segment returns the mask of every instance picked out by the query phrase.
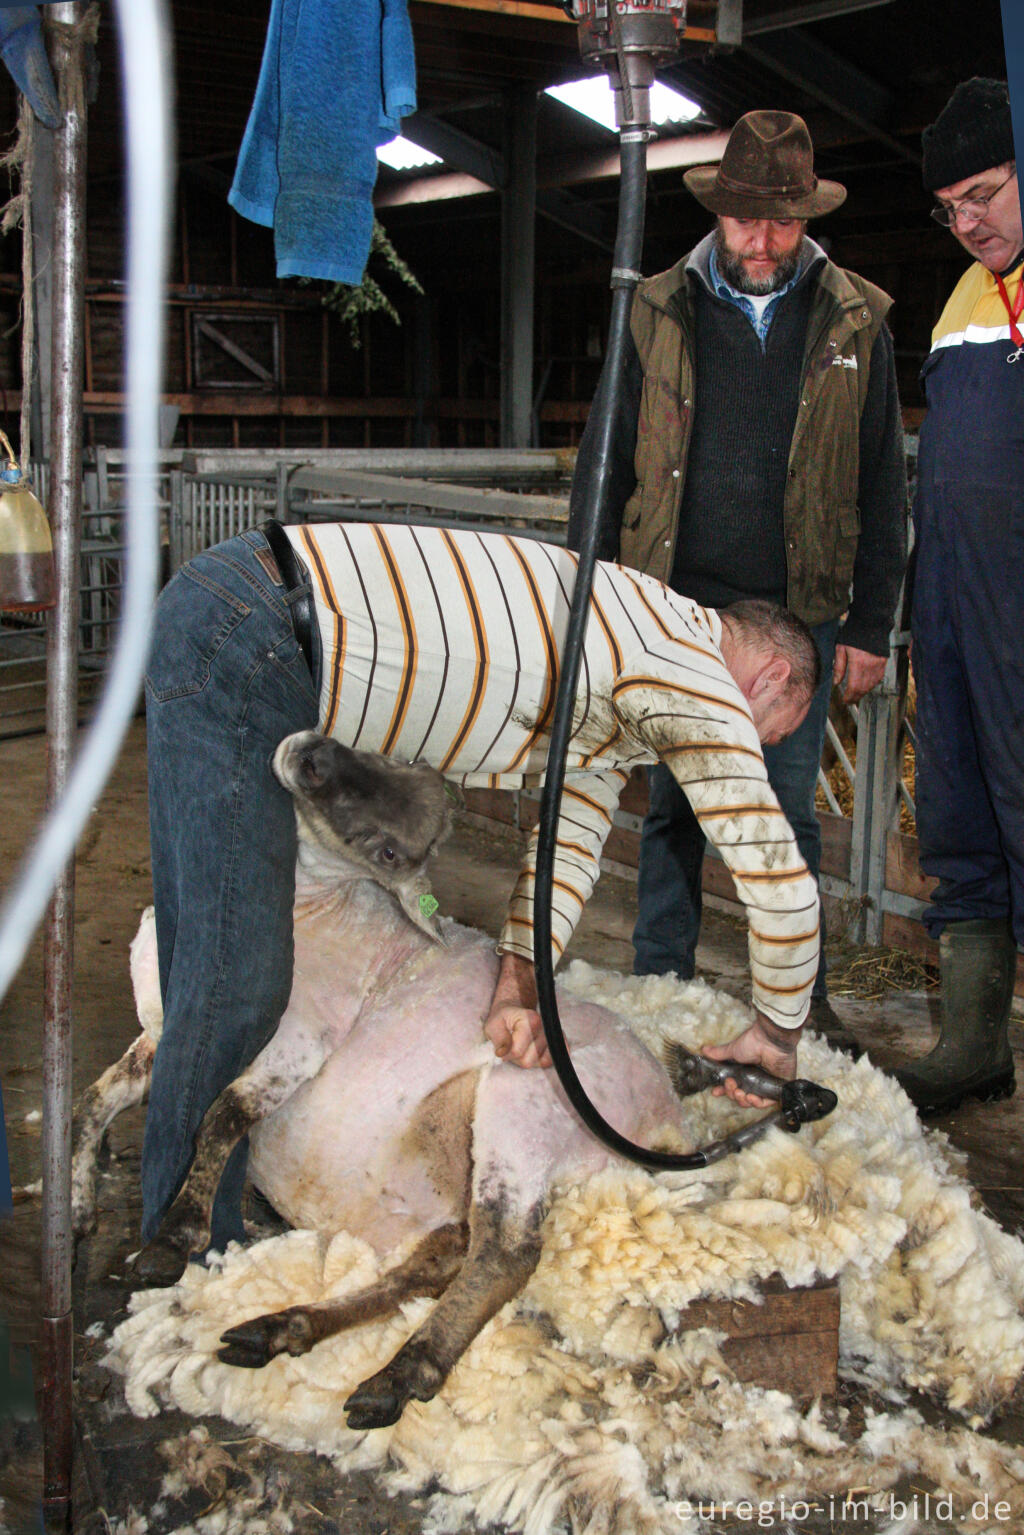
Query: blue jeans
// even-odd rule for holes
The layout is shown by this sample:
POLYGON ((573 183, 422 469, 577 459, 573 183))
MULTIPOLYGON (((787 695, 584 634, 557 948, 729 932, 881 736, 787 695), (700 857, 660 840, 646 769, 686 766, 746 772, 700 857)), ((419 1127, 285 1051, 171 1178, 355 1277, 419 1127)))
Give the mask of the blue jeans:
MULTIPOLYGON (((272 1036, 290 997, 293 963, 292 917, 297 843, 293 802, 271 773, 271 754, 286 735, 318 724, 318 687, 294 635, 288 604, 297 595, 275 585, 254 554, 267 547, 263 534, 252 530, 194 558, 166 586, 157 605, 152 658, 146 680, 151 849, 164 1026, 154 1063, 142 1158, 143 1240, 150 1240, 189 1171, 198 1126, 217 1095, 248 1065, 272 1036)), ((245 1237, 240 1213, 248 1146, 243 1142, 228 1161, 214 1205, 211 1246, 245 1237)))
MULTIPOLYGON (((650 808, 643 825, 638 864, 637 919, 633 934, 634 971, 637 975, 675 973, 684 979, 693 978, 702 911, 701 877, 706 838, 682 790, 663 763, 648 769, 650 808)), ((833 620, 812 629, 822 662, 822 679, 803 723, 789 738, 763 751, 769 779, 794 833, 800 851, 816 881, 820 873, 821 833, 814 802, 828 714, 838 623, 833 620)), ((822 915, 820 964, 814 987, 814 996, 826 996, 824 943, 825 931, 822 915)))

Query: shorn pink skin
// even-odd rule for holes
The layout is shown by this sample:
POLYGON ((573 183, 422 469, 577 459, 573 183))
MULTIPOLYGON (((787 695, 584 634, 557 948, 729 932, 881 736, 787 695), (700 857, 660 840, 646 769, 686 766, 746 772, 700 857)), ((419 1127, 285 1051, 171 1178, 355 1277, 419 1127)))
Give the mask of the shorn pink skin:
MULTIPOLYGON (((350 1427, 370 1428, 396 1421, 408 1399, 432 1397, 485 1322, 524 1286, 540 1255, 540 1229, 555 1183, 586 1178, 613 1159, 572 1111, 554 1071, 528 1071, 498 1059, 482 1032, 499 965, 492 939, 450 921, 418 923, 342 849, 308 841, 300 814, 293 987, 288 1007, 272 1040, 251 1065, 213 1104, 198 1134, 192 1171, 155 1239, 140 1254, 140 1275, 151 1282, 170 1284, 208 1242, 210 1206, 225 1159, 241 1135, 250 1134, 250 1175, 276 1208, 295 1226, 358 1234, 384 1257, 412 1241, 412 1253, 366 1290, 339 1303, 300 1306, 243 1323, 225 1333, 220 1357, 228 1363, 259 1368, 281 1352, 302 1353, 336 1331, 392 1310, 410 1295, 436 1295, 438 1305, 393 1359, 345 1403, 350 1427)), ((559 1008, 577 1072, 588 1094, 608 1123, 635 1142, 655 1146, 668 1127, 682 1130, 682 1107, 664 1065, 608 1010, 563 994, 559 1008)), ((108 1121, 101 1100, 139 1101, 140 1060, 137 1048, 91 1090, 90 1125, 75 1166, 81 1172, 108 1121)), ((131 957, 137 1005, 153 1034, 159 1012, 154 927, 145 920, 131 957)), ((154 1046, 142 1035, 147 1060, 154 1046)))

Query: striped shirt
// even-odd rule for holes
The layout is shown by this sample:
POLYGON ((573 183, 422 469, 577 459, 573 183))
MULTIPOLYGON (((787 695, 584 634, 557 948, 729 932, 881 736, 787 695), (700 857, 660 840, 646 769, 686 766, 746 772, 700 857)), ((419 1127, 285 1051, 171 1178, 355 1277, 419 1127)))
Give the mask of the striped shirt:
MULTIPOLYGON (((576 568, 576 554, 538 541, 497 534, 420 527, 335 524, 288 527, 288 535, 310 570, 323 649, 319 729, 351 746, 409 760, 424 759, 465 787, 515 788, 542 783, 562 647, 576 568)), ((818 961, 817 890, 771 788, 750 710, 721 656, 721 618, 635 570, 600 562, 596 570, 562 800, 554 867, 552 933, 558 954, 567 944, 599 872, 599 860, 623 786, 633 766, 663 760, 679 782, 709 838, 720 850, 748 912, 754 1001, 782 1027, 804 1020, 818 961)), ((512 895, 499 947, 531 958, 536 831, 512 895)))

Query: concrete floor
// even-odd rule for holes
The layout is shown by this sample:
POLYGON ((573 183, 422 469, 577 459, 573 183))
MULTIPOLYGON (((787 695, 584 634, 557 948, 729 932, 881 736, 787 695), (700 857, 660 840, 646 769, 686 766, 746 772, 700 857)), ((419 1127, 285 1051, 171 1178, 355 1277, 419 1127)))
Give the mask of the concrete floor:
MULTIPOLYGON (((116 1322, 129 1292, 122 1261, 137 1244, 139 1209, 137 1182, 142 1116, 135 1110, 114 1127, 98 1232, 80 1249, 74 1283, 76 1449, 73 1529, 110 1532, 132 1507, 147 1512, 149 1535, 178 1530, 225 1496, 240 1499, 254 1476, 286 1479, 295 1528, 344 1531, 346 1535, 418 1535, 424 1525, 414 1500, 387 1500, 367 1475, 341 1479, 327 1463, 283 1452, 260 1442, 240 1441, 233 1425, 212 1421, 205 1425, 229 1456, 216 1486, 154 1509, 164 1468, 160 1445, 186 1435, 195 1424, 175 1413, 140 1421, 128 1414, 117 1383, 98 1363, 104 1344, 88 1330, 116 1322)), ((126 1047, 136 1030, 127 971, 127 947, 151 890, 146 817, 144 725, 136 722, 81 841, 76 868, 74 1088, 77 1093, 126 1047)), ((0 1011, 0 1066, 13 1184, 30 1184, 40 1177, 39 1112, 42 1105, 42 1006, 40 946, 38 942, 0 1011)), ((1008 1103, 971 1107, 936 1123, 965 1154, 980 1200, 1008 1230, 1024 1227, 1024 1098, 1023 1094, 1008 1103)), ((497 933, 519 856, 517 834, 471 820, 461 824, 438 858, 433 881, 443 912, 497 933)), ((0 1227, 0 1326, 9 1328, 14 1371, 24 1367, 37 1342, 39 1303, 39 1206, 29 1198, 0 1227)), ((926 1051, 933 1028, 934 995, 894 992, 878 1003, 836 998, 835 1008, 880 1065, 926 1051)), ((39 736, 0 742, 0 780, 5 784, 5 814, 0 820, 0 866, 11 872, 36 823, 45 790, 45 744, 39 736)), ((6 1498, 6 1529, 39 1529, 40 1434, 30 1412, 4 1414, 4 1382, 0 1378, 0 1497, 6 1498)), ((630 880, 606 874, 589 904, 570 954, 609 968, 629 970, 635 893, 630 880)), ((706 915, 698 961, 700 973, 740 996, 748 985, 744 930, 735 919, 712 909, 706 915)), ((1016 1019, 1012 1035, 1019 1069, 1024 1076, 1024 1030, 1016 1019)), ((1008 1417, 999 1431, 1017 1444, 1023 1440, 1020 1418, 1008 1417)))

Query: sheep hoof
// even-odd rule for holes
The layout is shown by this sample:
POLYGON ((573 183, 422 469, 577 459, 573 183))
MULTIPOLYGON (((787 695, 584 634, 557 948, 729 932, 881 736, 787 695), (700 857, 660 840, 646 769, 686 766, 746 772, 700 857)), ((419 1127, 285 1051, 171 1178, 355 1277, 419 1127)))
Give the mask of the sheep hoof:
POLYGON ((381 1380, 382 1372, 356 1389, 345 1402, 344 1408, 348 1427, 356 1431, 387 1427, 397 1422, 404 1408, 407 1398, 400 1396, 397 1391, 385 1387, 381 1380))
POLYGON ((382 1370, 361 1384, 345 1403, 348 1426, 354 1429, 380 1428, 396 1423, 409 1399, 429 1402, 444 1384, 445 1374, 433 1361, 423 1343, 410 1340, 382 1370))
POLYGON ((176 1284, 186 1270, 189 1255, 164 1239, 157 1237, 139 1251, 130 1265, 131 1277, 150 1287, 166 1287, 176 1284))
POLYGON ((222 1348, 218 1349, 218 1358, 225 1363, 236 1367, 255 1369, 264 1367, 274 1358, 283 1353, 299 1356, 309 1351, 316 1341, 308 1316, 301 1308, 259 1316, 228 1330, 221 1337, 222 1348))

